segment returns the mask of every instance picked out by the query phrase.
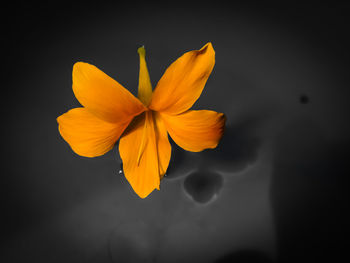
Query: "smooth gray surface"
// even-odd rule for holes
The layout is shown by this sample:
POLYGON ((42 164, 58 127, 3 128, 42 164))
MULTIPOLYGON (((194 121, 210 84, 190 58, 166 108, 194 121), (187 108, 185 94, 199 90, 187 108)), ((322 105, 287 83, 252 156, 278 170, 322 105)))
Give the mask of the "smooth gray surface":
POLYGON ((177 5, 171 8, 163 6, 74 5, 66 6, 57 3, 56 7, 35 6, 29 5, 10 9, 13 14, 6 59, 7 64, 4 94, 8 96, 5 119, 8 123, 3 147, 7 154, 3 179, 5 183, 5 233, 3 237, 5 262, 136 262, 143 259, 155 262, 215 262, 244 262, 299 261, 323 258, 329 259, 342 255, 343 234, 349 233, 345 213, 348 182, 346 160, 349 147, 349 95, 348 84, 349 56, 344 36, 347 25, 344 17, 345 7, 307 6, 300 7, 280 6, 230 6, 177 5), (102 157, 91 159, 80 157, 73 153, 58 133, 56 117, 79 104, 71 90, 71 73, 74 62, 83 61, 96 65, 135 94, 138 82, 138 47, 145 44, 149 69, 153 86, 171 62, 187 51, 200 48, 208 41, 212 41, 216 54, 216 65, 203 93, 194 108, 220 111, 227 115, 227 131, 219 147, 215 150, 189 154, 174 146, 168 175, 161 183, 161 191, 155 191, 144 201, 137 197, 124 177, 119 175, 120 160, 116 148, 102 157))

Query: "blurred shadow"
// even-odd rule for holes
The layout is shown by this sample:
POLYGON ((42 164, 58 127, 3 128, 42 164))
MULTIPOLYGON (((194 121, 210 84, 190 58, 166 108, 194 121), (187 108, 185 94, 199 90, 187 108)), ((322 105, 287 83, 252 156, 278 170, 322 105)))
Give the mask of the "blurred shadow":
POLYGON ((232 252, 214 261, 214 263, 228 263, 232 262, 237 263, 269 263, 273 262, 265 253, 257 251, 247 250, 241 250, 243 251, 232 252))
POLYGON ((278 257, 280 262, 316 262, 320 261, 343 262, 348 256, 348 239, 350 232, 348 223, 350 218, 347 212, 349 196, 348 188, 349 184, 349 173, 348 156, 350 156, 350 141, 344 142, 329 141, 322 136, 320 128, 308 120, 295 122, 289 126, 276 138, 274 172, 272 176, 271 193, 271 199, 277 230, 278 248, 278 257))
POLYGON ((185 150, 180 147, 172 140, 170 136, 168 136, 169 140, 171 144, 172 151, 171 152, 171 157, 169 165, 166 174, 165 179, 171 179, 169 180, 176 179, 188 175, 196 166, 196 160, 194 156, 197 153, 192 153, 185 150))
POLYGON ((192 173, 185 178, 184 183, 184 188, 185 192, 189 194, 193 199, 195 201, 199 203, 206 203, 213 199, 215 196, 221 189, 223 185, 223 180, 222 176, 214 172, 208 171, 197 171, 192 173))
POLYGON ((181 148, 169 137, 172 147, 172 154, 169 166, 166 175, 165 179, 176 179, 180 177, 188 175, 192 170, 200 168, 214 171, 231 172, 237 172, 246 168, 249 164, 253 163, 257 160, 259 148, 261 144, 261 140, 257 135, 257 130, 262 117, 249 117, 237 122, 233 125, 226 126, 224 135, 219 144, 215 149, 208 149, 198 153, 193 153, 186 151, 181 148))
POLYGON ((257 160, 258 154, 258 150, 261 144, 261 139, 256 135, 257 131, 258 125, 261 120, 256 117, 249 117, 226 127, 224 135, 216 149, 208 149, 198 154, 201 160, 201 165, 210 168, 212 170, 226 172, 237 172, 246 168, 248 164, 253 163, 257 160))
POLYGON ((308 97, 306 94, 301 94, 299 98, 300 103, 303 104, 308 104, 310 101, 309 95, 308 97))

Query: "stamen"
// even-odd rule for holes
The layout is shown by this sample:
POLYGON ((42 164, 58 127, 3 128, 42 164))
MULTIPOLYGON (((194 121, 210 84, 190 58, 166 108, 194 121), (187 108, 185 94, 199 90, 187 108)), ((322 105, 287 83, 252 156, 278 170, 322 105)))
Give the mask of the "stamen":
POLYGON ((152 96, 152 85, 150 79, 148 70, 145 57, 146 53, 144 46, 143 46, 139 48, 138 47, 138 52, 140 59, 139 81, 138 93, 138 97, 143 103, 146 107, 149 104, 152 96))

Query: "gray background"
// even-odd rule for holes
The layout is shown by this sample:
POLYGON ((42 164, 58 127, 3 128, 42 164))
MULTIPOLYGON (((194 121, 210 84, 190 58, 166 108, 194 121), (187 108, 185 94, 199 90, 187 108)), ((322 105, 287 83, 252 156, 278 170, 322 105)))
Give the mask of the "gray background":
POLYGON ((4 34, 3 109, 3 143, 4 160, 2 177, 4 198, 2 246, 4 262, 283 262, 330 260, 334 262, 347 255, 347 238, 349 234, 348 199, 349 103, 348 5, 260 5, 189 3, 175 2, 171 4, 133 3, 129 5, 96 3, 83 5, 55 3, 50 5, 18 4, 5 6, 4 26, 8 29, 4 34), (186 51, 201 48, 207 41, 212 41, 216 54, 216 65, 203 93, 193 108, 223 111, 228 117, 225 136, 217 149, 194 154, 186 152, 173 145, 172 157, 167 176, 161 183, 161 191, 155 191, 144 201, 136 196, 123 176, 119 174, 120 160, 117 147, 104 156, 92 159, 80 157, 73 153, 58 133, 56 117, 78 105, 71 88, 72 65, 79 60, 96 65, 135 94, 138 82, 138 47, 145 44, 151 79, 154 87, 168 65, 186 51))

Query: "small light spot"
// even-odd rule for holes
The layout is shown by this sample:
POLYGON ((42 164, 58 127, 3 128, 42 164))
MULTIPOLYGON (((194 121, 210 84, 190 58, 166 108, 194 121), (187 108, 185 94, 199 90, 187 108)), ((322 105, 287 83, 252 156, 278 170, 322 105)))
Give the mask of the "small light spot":
POLYGON ((120 163, 120 168, 118 172, 119 175, 123 175, 123 163, 120 163))

